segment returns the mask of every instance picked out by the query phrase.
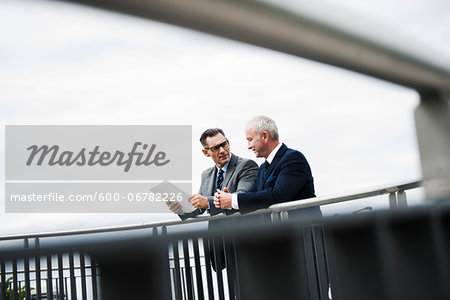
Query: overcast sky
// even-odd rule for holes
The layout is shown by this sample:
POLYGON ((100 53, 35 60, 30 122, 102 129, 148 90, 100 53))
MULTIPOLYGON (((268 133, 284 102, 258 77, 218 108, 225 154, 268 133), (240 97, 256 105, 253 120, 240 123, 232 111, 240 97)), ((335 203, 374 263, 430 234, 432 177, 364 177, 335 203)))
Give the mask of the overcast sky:
MULTIPOLYGON (((205 128, 220 127, 225 130, 233 152, 243 157, 255 158, 247 148, 244 133, 246 121, 255 115, 266 114, 277 122, 281 140, 290 147, 300 150, 308 159, 313 171, 317 196, 326 195, 421 178, 421 172, 415 132, 413 113, 419 101, 418 96, 414 91, 375 79, 284 54, 160 23, 59 2, 13 0, 0 0, 0 99, 2 124, 137 124, 141 125, 186 124, 193 126, 193 189, 197 190, 200 183, 199 176, 202 170, 212 165, 211 160, 202 155, 198 137, 205 128)), ((349 10, 359 17, 377 20, 387 28, 393 27, 404 36, 419 40, 419 45, 448 50, 450 43, 450 8, 446 0, 377 1, 335 0, 332 7, 349 10)), ((4 185, 1 185, 0 233, 24 232, 146 222, 174 217, 171 215, 141 214, 126 215, 4 214, 4 185)), ((343 211, 349 212, 367 205, 353 202, 345 205, 324 207, 323 211, 327 214, 343 211)), ((4 171, 4 125, 0 133, 1 167, 4 171)), ((387 206, 387 196, 370 204, 375 207, 387 206)), ((410 197, 413 204, 421 201, 422 193, 418 191, 410 197)), ((287 7, 295 5, 296 1, 285 1, 287 7)))

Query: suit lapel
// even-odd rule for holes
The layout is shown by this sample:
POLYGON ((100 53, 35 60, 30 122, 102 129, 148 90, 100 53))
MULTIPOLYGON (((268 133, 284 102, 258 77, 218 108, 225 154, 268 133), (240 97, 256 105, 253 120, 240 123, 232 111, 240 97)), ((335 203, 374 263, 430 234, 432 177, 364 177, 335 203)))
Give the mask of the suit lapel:
POLYGON ((263 178, 264 182, 263 180, 264 184, 274 169, 286 151, 287 150, 287 146, 283 143, 282 145, 276 154, 266 173, 266 174, 265 178, 263 178))
POLYGON ((258 172, 257 187, 258 190, 262 190, 264 185, 265 179, 264 177, 263 179, 263 175, 264 173, 262 168, 265 166, 261 165, 258 172))
POLYGON ((215 166, 211 168, 210 173, 209 180, 207 188, 208 195, 203 195, 206 196, 210 196, 214 195, 215 191, 214 189, 215 185, 215 182, 217 174, 217 169, 215 166))

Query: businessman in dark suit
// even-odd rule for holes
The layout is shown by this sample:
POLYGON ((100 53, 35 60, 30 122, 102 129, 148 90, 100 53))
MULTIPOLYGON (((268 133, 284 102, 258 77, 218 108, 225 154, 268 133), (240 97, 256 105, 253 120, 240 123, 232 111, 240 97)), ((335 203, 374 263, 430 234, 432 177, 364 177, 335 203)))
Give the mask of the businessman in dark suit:
MULTIPOLYGON (((258 171, 257 179, 248 192, 236 194, 231 194, 224 191, 219 191, 215 193, 214 203, 217 208, 226 209, 230 208, 237 209, 242 213, 250 212, 259 209, 268 207, 273 204, 290 201, 315 197, 314 184, 311 169, 304 155, 298 151, 289 148, 284 144, 280 143, 277 126, 273 120, 264 116, 258 116, 249 121, 246 130, 246 136, 248 143, 248 149, 252 150, 257 157, 263 157, 267 160, 261 166, 258 171)), ((313 207, 289 212, 289 218, 299 218, 303 219, 321 216, 320 207, 313 207)))
MULTIPOLYGON (((216 165, 203 171, 201 178, 201 184, 199 193, 192 195, 189 200, 197 209, 190 213, 181 213, 181 205, 177 202, 167 202, 171 211, 178 214, 183 221, 188 218, 198 216, 206 211, 211 215, 216 215, 222 213, 229 215, 237 211, 233 209, 223 209, 215 207, 213 201, 215 191, 225 189, 232 193, 242 193, 248 191, 256 179, 258 168, 257 164, 252 160, 241 158, 231 153, 229 142, 226 138, 222 129, 216 128, 205 130, 199 139, 203 147, 202 152, 206 157, 210 157, 216 165)), ((220 238, 214 240, 214 246, 210 244, 211 260, 214 270, 221 270, 225 268, 225 260, 223 248, 223 244, 220 238)), ((209 230, 221 229, 227 223, 233 222, 233 220, 216 220, 209 223, 209 230)))

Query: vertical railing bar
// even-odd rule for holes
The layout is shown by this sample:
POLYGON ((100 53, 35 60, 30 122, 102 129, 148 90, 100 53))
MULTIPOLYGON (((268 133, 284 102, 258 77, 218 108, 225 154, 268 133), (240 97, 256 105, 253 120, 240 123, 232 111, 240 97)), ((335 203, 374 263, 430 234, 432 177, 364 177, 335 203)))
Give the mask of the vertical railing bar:
POLYGON ((92 256, 90 259, 91 263, 91 279, 92 283, 93 295, 94 300, 98 300, 98 292, 97 275, 96 262, 92 260, 92 256))
POLYGON ((185 267, 181 267, 181 271, 182 287, 183 296, 184 298, 182 299, 187 299, 186 284, 185 271, 185 267))
POLYGON ((82 300, 87 300, 86 273, 85 260, 85 256, 84 252, 80 252, 79 254, 80 260, 80 267, 81 285, 82 300))
POLYGON ((161 228, 161 235, 163 236, 167 236, 167 227, 163 225, 161 228))
POLYGON ((9 282, 9 286, 8 287, 10 292, 8 300, 11 300, 11 291, 13 291, 13 283, 11 282, 9 282))
POLYGON ((284 210, 280 212, 280 217, 282 222, 290 221, 289 220, 289 215, 288 211, 284 210))
POLYGON ((180 270, 179 252, 178 248, 179 246, 178 241, 174 241, 173 244, 174 267, 174 281, 175 295, 175 299, 182 299, 181 278, 180 274, 181 268, 180 270))
POLYGON ((316 265, 314 259, 313 246, 312 227, 305 227, 303 230, 303 238, 304 254, 306 263, 307 273, 307 280, 309 289, 310 299, 319 299, 317 274, 316 265))
MULTIPOLYGON (((235 261, 234 258, 233 252, 230 246, 231 246, 229 240, 228 242, 224 236, 223 241, 223 247, 226 270, 228 282, 228 286, 229 296, 232 299, 236 299, 237 296, 235 292, 235 286, 236 282, 234 277, 237 275, 235 271, 235 269, 233 265, 235 261), (230 262, 230 257, 233 257, 230 262)), ((239 296, 238 299, 240 298, 239 296)))
POLYGON ((214 237, 213 236, 210 240, 210 244, 211 243, 214 255, 214 261, 216 273, 218 289, 218 295, 220 300, 224 300, 224 285, 223 281, 222 270, 218 270, 218 251, 221 251, 221 249, 217 247, 216 246, 214 237))
POLYGON ((169 272, 170 272, 171 291, 171 295, 170 299, 175 299, 175 300, 179 299, 176 297, 178 297, 175 285, 175 272, 174 268, 170 268, 169 272))
MULTIPOLYGON (((14 300, 19 300, 18 297, 18 290, 17 273, 17 260, 15 259, 13 259, 13 296, 14 300)), ((11 295, 11 290, 10 293, 11 295)), ((11 299, 11 296, 10 297, 11 299)))
MULTIPOLYGON (((37 255, 35 257, 35 264, 36 272, 35 270, 36 284, 36 289, 37 299, 40 300, 41 300, 41 274, 40 257, 41 256, 37 255)), ((39 238, 35 238, 35 249, 39 249, 40 245, 40 241, 39 238)))
POLYGON ((210 256, 209 245, 209 241, 207 237, 203 237, 202 242, 205 255, 204 257, 205 259, 205 264, 207 281, 208 293, 208 299, 213 300, 214 298, 214 292, 212 276, 211 265, 210 256))
POLYGON ((184 261, 186 277, 186 287, 187 291, 188 299, 191 300, 194 298, 193 287, 192 283, 193 283, 191 267, 190 266, 190 261, 189 248, 188 239, 183 239, 183 243, 184 261))
POLYGON ((404 208, 408 206, 407 203, 407 198, 406 193, 402 190, 401 190, 397 192, 397 199, 398 207, 402 207, 404 208))
POLYGON ((388 220, 383 219, 379 219, 375 225, 376 239, 377 244, 378 254, 380 258, 381 271, 383 275, 382 277, 387 296, 390 299, 396 299, 396 294, 394 270, 394 265, 395 257, 392 250, 393 248, 392 231, 389 227, 388 220))
POLYGON ((77 299, 76 281, 75 276, 74 256, 74 253, 75 252, 71 251, 69 253, 69 265, 70 283, 70 288, 71 298, 73 299, 77 299))
POLYGON ((325 249, 323 230, 321 226, 314 226, 313 229, 313 243, 316 260, 316 265, 318 278, 319 298, 322 300, 328 300, 329 278, 327 268, 327 260, 326 256, 325 249))
POLYGON ((52 258, 51 254, 48 254, 47 257, 47 299, 52 300, 53 300, 53 281, 52 276, 53 278, 52 269, 52 258))
POLYGON ((272 223, 280 222, 281 220, 281 216, 279 212, 272 212, 271 215, 271 219, 272 223))
POLYGON ((65 277, 64 280, 64 295, 62 299, 66 299, 64 298, 67 297, 69 295, 68 290, 68 286, 67 279, 69 278, 65 277))
POLYGON ((390 194, 389 192, 389 203, 390 209, 394 209, 398 208, 398 206, 396 194, 395 192, 391 192, 390 194))
POLYGON ((229 288, 233 288, 233 292, 230 292, 230 295, 234 295, 236 300, 240 300, 241 299, 239 282, 238 269, 236 254, 235 244, 234 240, 226 242, 224 238, 224 246, 226 246, 225 253, 226 264, 227 268, 228 282, 229 288))
MULTIPOLYGON (((25 294, 27 299, 31 299, 31 294, 30 277, 30 273, 29 258, 27 255, 24 259, 24 265, 25 289, 25 294)), ((29 248, 29 242, 28 238, 25 238, 24 241, 24 248, 27 249, 29 248)), ((19 293, 21 292, 21 288, 19 286, 19 293)))
POLYGON ((197 283, 197 287, 198 299, 202 300, 204 298, 203 281, 201 271, 200 257, 198 241, 198 236, 197 238, 193 238, 193 243, 194 259, 196 274, 197 283))
POLYGON ((63 262, 63 258, 62 253, 58 253, 58 273, 59 279, 58 284, 59 282, 59 293, 58 298, 64 299, 64 281, 63 262), (63 295, 60 294, 62 293, 63 295))
MULTIPOLYGON (((174 290, 175 288, 174 283, 175 279, 174 278, 175 274, 174 273, 174 269, 169 267, 169 278, 170 286, 171 298, 169 299, 174 299, 175 292, 174 290)), ((169 260, 170 262, 170 257, 169 260)), ((169 248, 170 250, 170 247, 169 248)))
POLYGON ((59 280, 58 278, 55 278, 55 283, 56 293, 56 297, 58 300, 61 296, 60 295, 59 287, 60 289, 59 280))
MULTIPOLYGON (((331 287, 331 283, 330 264, 331 264, 330 260, 330 256, 328 252, 329 251, 327 242, 326 238, 327 239, 326 233, 324 227, 323 228, 322 226, 321 231, 322 232, 321 237, 324 249, 325 268, 327 279, 328 287, 327 285, 327 289, 328 293, 332 289, 331 287)), ((329 295, 327 292, 327 297, 329 297, 329 295)))
POLYGON ((333 281, 332 276, 332 266, 334 266, 333 257, 333 242, 332 237, 331 235, 327 233, 326 229, 322 226, 322 241, 324 246, 324 250, 325 264, 327 277, 328 287, 327 289, 329 294, 331 291, 331 295, 327 294, 327 298, 328 296, 332 296, 328 298, 333 299, 335 294, 336 296, 337 294, 337 299, 339 299, 339 290, 336 286, 336 291, 334 291, 333 281))
MULTIPOLYGON (((170 278, 170 272, 171 268, 170 263, 170 253, 168 253, 168 265, 167 265, 169 269, 169 280, 173 281, 175 281, 175 275, 173 272, 172 280, 170 278)), ((167 227, 163 225, 161 228, 161 236, 166 237, 167 237, 167 227)), ((173 292, 171 287, 170 292, 170 297, 173 298, 173 292)), ((169 252, 170 248, 170 243, 168 243, 168 249, 167 249, 169 252)))
POLYGON ((315 269, 317 292, 317 296, 320 300, 324 299, 323 294, 323 287, 322 280, 323 276, 322 261, 323 263, 322 249, 320 249, 320 245, 318 245, 318 241, 315 236, 316 234, 316 230, 315 226, 311 226, 311 240, 313 259, 315 269))
POLYGON ((4 259, 0 259, 0 265, 1 271, 0 269, 1 279, 1 284, 0 299, 3 300, 7 300, 6 297, 6 292, 7 288, 6 283, 6 263, 4 259))

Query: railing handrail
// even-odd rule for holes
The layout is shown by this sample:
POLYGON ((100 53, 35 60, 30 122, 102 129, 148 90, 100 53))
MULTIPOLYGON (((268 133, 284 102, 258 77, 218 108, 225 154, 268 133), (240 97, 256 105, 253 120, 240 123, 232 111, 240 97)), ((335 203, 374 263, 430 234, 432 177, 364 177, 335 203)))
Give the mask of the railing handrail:
MULTIPOLYGON (((297 209, 323 205, 364 198, 386 194, 394 192, 408 190, 422 186, 421 180, 413 180, 411 181, 406 181, 395 184, 385 185, 370 188, 362 189, 358 191, 334 195, 330 195, 275 204, 266 209, 261 209, 244 215, 255 215, 267 213, 286 211, 297 209)), ((237 213, 232 215, 200 216, 182 221, 183 220, 177 220, 145 223, 120 226, 115 226, 63 231, 35 233, 16 234, 10 235, 0 236, 0 241, 24 239, 30 239, 88 234, 113 232, 133 230, 139 230, 167 226, 195 223, 221 219, 238 217, 242 215, 237 213)))
POLYGON ((368 189, 363 189, 357 192, 350 192, 325 196, 287 202, 276 204, 269 207, 273 212, 287 211, 296 209, 329 204, 359 199, 381 195, 415 188, 420 187, 422 183, 421 180, 416 180, 414 181, 407 181, 393 185, 382 185, 374 188, 368 189))

